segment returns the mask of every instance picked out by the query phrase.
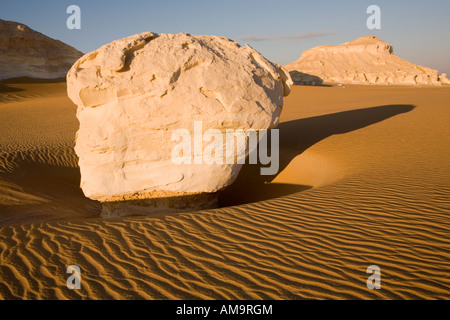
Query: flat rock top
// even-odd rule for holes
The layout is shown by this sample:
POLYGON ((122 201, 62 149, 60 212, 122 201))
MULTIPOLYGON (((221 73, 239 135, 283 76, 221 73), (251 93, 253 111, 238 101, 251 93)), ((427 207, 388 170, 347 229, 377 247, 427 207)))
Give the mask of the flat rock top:
POLYGON ((448 82, 444 74, 440 75, 438 71, 425 67, 413 64, 394 55, 394 51, 393 46, 374 36, 366 36, 338 45, 325 45, 306 50, 298 60, 284 67, 292 72, 294 81, 307 83, 307 81, 357 84, 375 84, 440 85, 448 82))
POLYGON ((352 41, 350 41, 340 45, 341 46, 360 45, 375 45, 373 44, 382 45, 388 45, 388 43, 387 43, 375 36, 365 36, 356 39, 352 41))
POLYGON ((361 47, 362 52, 365 48, 373 46, 378 46, 381 48, 388 47, 392 48, 391 45, 375 36, 365 36, 356 39, 352 41, 346 42, 342 44, 336 45, 324 45, 309 49, 304 52, 312 52, 320 50, 338 50, 347 49, 350 47, 361 47))

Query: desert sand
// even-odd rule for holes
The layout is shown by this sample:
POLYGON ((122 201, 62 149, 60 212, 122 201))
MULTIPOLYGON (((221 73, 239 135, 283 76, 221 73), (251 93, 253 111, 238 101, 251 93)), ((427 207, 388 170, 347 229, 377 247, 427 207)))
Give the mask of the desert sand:
POLYGON ((448 169, 450 136, 450 88, 376 86, 314 87, 294 86, 290 96, 286 98, 280 123, 281 171, 270 184, 258 179, 254 166, 245 165, 234 185, 220 195, 221 208, 196 212, 161 214, 104 220, 99 218, 99 204, 84 197, 79 187, 80 175, 73 149, 78 122, 75 116, 76 106, 66 97, 66 83, 15 83, 11 81, 1 86, 0 105, 0 275, 0 299, 76 299, 123 298, 174 299, 187 298, 304 299, 379 299, 450 298, 450 173, 448 169), (81 268, 82 290, 69 290, 66 286, 66 267, 77 264, 81 268), (381 268, 382 287, 379 291, 366 288, 367 266, 376 264, 381 268))

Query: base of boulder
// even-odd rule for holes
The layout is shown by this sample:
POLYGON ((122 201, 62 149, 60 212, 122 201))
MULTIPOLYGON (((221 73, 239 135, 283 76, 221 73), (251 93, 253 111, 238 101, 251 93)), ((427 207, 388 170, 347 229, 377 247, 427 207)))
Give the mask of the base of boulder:
POLYGON ((218 205, 218 198, 217 193, 191 193, 185 194, 175 193, 171 195, 167 194, 163 197, 129 199, 118 201, 111 201, 103 202, 101 216, 104 218, 111 218, 127 216, 146 215, 151 215, 165 213, 185 212, 199 210, 216 208, 218 205))

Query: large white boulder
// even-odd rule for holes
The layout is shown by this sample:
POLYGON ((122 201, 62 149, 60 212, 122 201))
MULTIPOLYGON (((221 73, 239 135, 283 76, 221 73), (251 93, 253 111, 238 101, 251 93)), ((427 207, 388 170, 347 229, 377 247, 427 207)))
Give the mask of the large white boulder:
MULTIPOLYGON (((178 142, 172 140, 173 130, 185 129, 193 133, 194 121, 201 121, 203 131, 213 128, 223 132, 227 129, 269 129, 277 126, 283 103, 283 97, 289 93, 289 87, 292 82, 288 74, 278 65, 269 61, 249 46, 242 47, 230 39, 216 36, 198 36, 187 34, 158 34, 147 32, 112 42, 80 58, 73 66, 67 75, 68 95, 78 106, 77 116, 80 122, 75 149, 78 156, 81 173, 81 187, 87 197, 104 202, 161 198, 176 198, 180 196, 215 192, 233 183, 243 164, 174 164, 171 158, 172 149, 178 142)), ((207 144, 203 143, 202 153, 207 144)), ((177 207, 184 206, 178 201, 177 207)))

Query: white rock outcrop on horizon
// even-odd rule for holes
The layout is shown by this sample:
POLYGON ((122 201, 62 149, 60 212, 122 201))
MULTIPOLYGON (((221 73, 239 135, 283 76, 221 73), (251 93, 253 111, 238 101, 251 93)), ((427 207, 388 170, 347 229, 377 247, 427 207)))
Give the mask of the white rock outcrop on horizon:
POLYGON ((269 129, 277 126, 283 103, 283 96, 289 95, 291 80, 288 73, 280 66, 269 61, 249 46, 242 47, 230 39, 216 36, 198 36, 186 34, 158 34, 147 32, 112 42, 84 56, 74 64, 67 76, 68 95, 78 106, 77 116, 80 122, 75 148, 81 170, 81 187, 87 197, 104 202, 147 199, 216 192, 234 182, 242 164, 174 164, 171 159, 172 148, 179 142, 170 140, 175 129, 186 129, 193 135, 194 121, 202 121, 203 132, 211 128, 223 131, 227 129, 269 129))
POLYGON ((27 77, 47 79, 64 78, 73 63, 84 54, 61 41, 55 40, 35 31, 24 25, 16 22, 0 20, 0 79, 20 77, 27 77))
POLYGON ((411 63, 394 55, 393 46, 373 36, 359 38, 350 42, 335 46, 325 45, 306 50, 297 61, 285 66, 290 72, 295 83, 317 85, 323 82, 347 84, 412 85, 433 85, 450 84, 445 74, 439 75, 438 71, 411 63))

